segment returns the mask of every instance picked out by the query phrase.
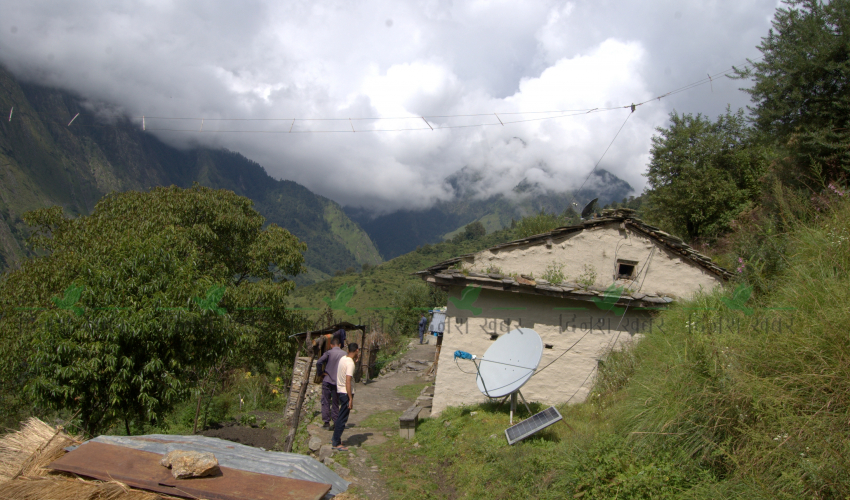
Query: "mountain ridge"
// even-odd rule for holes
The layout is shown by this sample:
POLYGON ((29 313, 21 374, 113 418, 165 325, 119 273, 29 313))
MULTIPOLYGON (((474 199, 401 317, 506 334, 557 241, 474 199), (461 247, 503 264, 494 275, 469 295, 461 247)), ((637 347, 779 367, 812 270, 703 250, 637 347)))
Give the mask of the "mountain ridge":
MULTIPOLYGON (((584 204, 594 198, 599 198, 600 207, 612 202, 618 202, 634 193, 634 189, 625 181, 604 169, 595 169, 589 178, 589 186, 575 191, 556 192, 524 179, 514 187, 512 195, 497 194, 484 198, 477 197, 479 193, 474 184, 482 178, 477 172, 467 169, 462 169, 444 180, 456 195, 452 201, 440 201, 428 209, 420 210, 401 210, 376 216, 366 210, 348 206, 344 208, 349 217, 360 225, 376 244, 384 259, 389 260, 412 251, 421 245, 437 243, 456 234, 466 225, 475 221, 482 221, 488 233, 510 226, 511 222, 541 211, 549 213, 561 213, 570 208, 572 203, 584 204)), ((583 206, 571 206, 578 212, 583 206)))
POLYGON ((271 223, 284 227, 309 245, 306 254, 307 272, 295 280, 302 283, 325 279, 340 270, 383 262, 377 248, 360 226, 346 216, 341 206, 293 181, 273 179, 260 165, 237 153, 223 149, 178 149, 137 128, 124 117, 107 124, 87 107, 82 98, 61 90, 20 82, 7 70, 0 65, 0 109, 11 110, 11 119, 0 120, 0 270, 12 268, 23 258, 33 255, 24 243, 29 231, 21 216, 24 212, 53 205, 61 205, 69 216, 88 215, 102 196, 111 191, 146 190, 156 186, 175 185, 188 188, 194 182, 216 189, 228 189, 253 200, 255 209, 271 223))

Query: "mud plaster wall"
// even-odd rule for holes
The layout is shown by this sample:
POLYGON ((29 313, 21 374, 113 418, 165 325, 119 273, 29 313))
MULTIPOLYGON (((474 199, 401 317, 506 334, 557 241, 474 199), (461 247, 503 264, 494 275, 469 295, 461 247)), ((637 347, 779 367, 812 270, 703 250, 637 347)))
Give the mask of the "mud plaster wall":
MULTIPOLYGON (((432 414, 437 415, 447 407, 486 402, 486 397, 477 389, 475 367, 471 361, 459 359, 456 365, 453 355, 458 349, 481 357, 492 343, 491 333, 504 334, 520 326, 534 329, 541 337, 544 344, 554 344, 552 349, 544 349, 539 369, 546 366, 584 335, 577 345, 546 369, 533 376, 521 391, 527 400, 552 405, 566 402, 575 403, 584 401, 594 381, 594 376, 588 377, 602 355, 612 346, 620 347, 638 338, 652 326, 648 312, 629 310, 619 317, 610 311, 599 310, 593 302, 579 301, 488 290, 482 290, 474 306, 482 309, 477 316, 471 311, 458 309, 449 301, 446 322, 437 372, 432 414)), ((461 287, 451 287, 449 297, 460 297, 461 287)))
POLYGON ((551 246, 542 241, 524 246, 493 251, 485 250, 474 255, 474 261, 464 261, 464 269, 484 273, 491 269, 496 269, 503 274, 532 274, 536 278, 542 277, 553 263, 562 264, 565 281, 576 281, 584 271, 584 265, 592 266, 597 274, 595 285, 606 287, 613 283, 618 259, 638 262, 635 273, 643 272, 634 282, 618 280, 617 285, 624 285, 632 291, 670 296, 681 299, 687 298, 701 289, 708 291, 721 283, 721 279, 692 261, 672 253, 650 238, 629 229, 619 229, 619 223, 613 223, 553 239, 551 246), (652 253, 648 266, 644 266, 652 253))

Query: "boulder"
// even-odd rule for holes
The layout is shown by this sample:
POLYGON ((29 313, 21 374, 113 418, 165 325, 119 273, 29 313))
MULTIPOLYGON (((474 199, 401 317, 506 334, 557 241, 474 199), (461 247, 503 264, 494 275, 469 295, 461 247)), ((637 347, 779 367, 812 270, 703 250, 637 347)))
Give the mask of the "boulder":
POLYGON ((333 455, 333 450, 331 444, 326 444, 321 446, 317 454, 317 459, 322 462, 333 455))
POLYGON ((316 436, 311 436, 308 442, 308 448, 312 451, 314 452, 319 451, 322 445, 322 440, 320 437, 316 436))
POLYGON ((216 474, 220 471, 218 462, 213 453, 181 450, 175 450, 170 452, 161 459, 160 464, 171 469, 173 477, 177 479, 182 479, 198 477, 204 477, 216 474))

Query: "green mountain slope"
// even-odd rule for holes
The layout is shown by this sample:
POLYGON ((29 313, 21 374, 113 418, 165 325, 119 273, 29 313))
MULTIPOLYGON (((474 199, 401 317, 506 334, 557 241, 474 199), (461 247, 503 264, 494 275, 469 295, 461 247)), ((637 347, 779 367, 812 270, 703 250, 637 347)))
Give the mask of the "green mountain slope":
MULTIPOLYGON (((480 220, 488 232, 510 226, 511 222, 544 210, 548 213, 561 213, 575 203, 582 205, 594 198, 599 198, 599 206, 620 201, 633 193, 633 188, 626 182, 603 169, 595 170, 586 189, 575 193, 550 191, 541 186, 524 181, 517 185, 511 198, 501 194, 485 198, 476 198, 476 184, 480 177, 463 169, 446 181, 456 195, 454 201, 440 202, 426 210, 402 210, 376 217, 364 210, 346 207, 346 213, 360 225, 377 245, 384 258, 390 259, 414 250, 418 246, 428 243, 435 243, 453 236, 471 222, 480 220)), ((574 207, 578 211, 583 207, 574 207)))
POLYGON ((111 191, 145 190, 158 185, 190 186, 195 181, 210 187, 230 190, 252 199, 256 208, 267 220, 289 230, 309 245, 306 257, 308 272, 297 280, 302 283, 325 279, 339 270, 380 263, 382 259, 368 235, 346 216, 339 205, 292 181, 281 181, 271 178, 260 165, 238 154, 224 150, 197 149, 185 151, 167 145, 121 118, 107 124, 86 107, 79 98, 62 91, 18 82, 12 74, 0 67, 0 105, 5 119, 0 120, 0 270, 7 269, 30 253, 23 243, 28 229, 20 218, 25 211, 58 204, 70 215, 88 214, 103 195, 111 191), (72 125, 67 125, 77 113, 72 125))

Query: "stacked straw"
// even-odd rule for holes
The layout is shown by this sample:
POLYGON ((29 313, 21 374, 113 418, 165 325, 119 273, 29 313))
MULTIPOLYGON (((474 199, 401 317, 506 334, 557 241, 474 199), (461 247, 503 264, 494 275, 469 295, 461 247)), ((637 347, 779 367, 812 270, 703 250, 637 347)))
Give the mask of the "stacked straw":
POLYGON ((64 447, 82 444, 81 438, 66 434, 61 427, 55 428, 36 418, 29 418, 19 431, 14 431, 0 437, 0 500, 39 500, 44 499, 67 500, 153 500, 167 498, 173 498, 133 489, 117 481, 105 482, 93 480, 86 480, 74 475, 57 472, 44 467, 65 454, 64 447))

